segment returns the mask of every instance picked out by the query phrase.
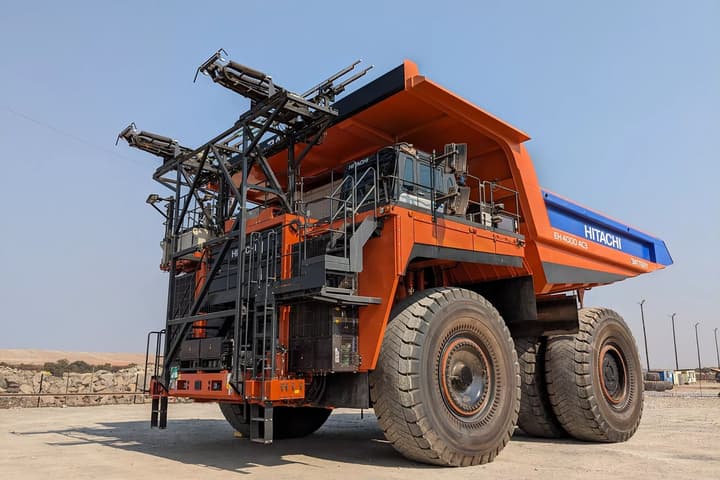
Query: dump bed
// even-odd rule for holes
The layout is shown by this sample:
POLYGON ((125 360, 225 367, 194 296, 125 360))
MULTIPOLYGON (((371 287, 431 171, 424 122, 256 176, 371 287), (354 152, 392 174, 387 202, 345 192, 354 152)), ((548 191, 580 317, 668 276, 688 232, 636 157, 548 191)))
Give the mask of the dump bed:
POLYGON ((668 250, 662 240, 546 190, 542 190, 542 196, 547 213, 549 231, 534 238, 529 238, 528 247, 539 260, 543 272, 533 272, 544 276, 545 287, 552 291, 561 291, 569 288, 588 287, 609 283, 662 268, 673 263, 668 250))
MULTIPOLYGON (((340 113, 321 144, 316 146, 302 163, 303 175, 310 177, 346 164, 391 144, 405 141, 426 152, 441 151, 446 143, 467 143, 469 173, 475 177, 493 182, 518 192, 519 203, 520 229, 526 244, 523 268, 517 275, 532 273, 536 292, 540 295, 606 284, 662 268, 672 262, 665 244, 660 240, 542 189, 538 183, 534 166, 523 144, 530 138, 527 134, 492 115, 419 74, 417 66, 408 61, 338 101, 334 106, 340 113)), ((277 171, 282 171, 286 161, 286 154, 279 154, 270 160, 277 171)), ((301 146, 296 146, 297 153, 301 153, 301 146)), ((288 181, 281 177, 281 183, 288 181)))

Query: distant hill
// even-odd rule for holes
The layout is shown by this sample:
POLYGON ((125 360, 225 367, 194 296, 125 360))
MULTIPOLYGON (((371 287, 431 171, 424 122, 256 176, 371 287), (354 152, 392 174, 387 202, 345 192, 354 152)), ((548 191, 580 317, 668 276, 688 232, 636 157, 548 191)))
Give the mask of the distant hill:
POLYGON ((0 362, 12 365, 36 365, 41 366, 48 362, 55 362, 62 359, 66 359, 71 362, 80 360, 92 365, 102 365, 108 363, 113 366, 125 366, 131 364, 144 365, 145 359, 145 353, 113 353, 91 352, 76 352, 53 350, 23 349, 0 349, 0 362))

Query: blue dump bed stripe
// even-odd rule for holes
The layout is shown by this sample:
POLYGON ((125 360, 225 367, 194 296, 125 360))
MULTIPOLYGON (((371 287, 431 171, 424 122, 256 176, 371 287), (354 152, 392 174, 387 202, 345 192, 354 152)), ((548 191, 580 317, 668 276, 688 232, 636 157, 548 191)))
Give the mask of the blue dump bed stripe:
POLYGON ((549 192, 543 191, 543 195, 547 209, 551 226, 594 242, 652 262, 664 265, 671 265, 673 261, 665 244, 662 240, 646 234, 559 197, 549 192))

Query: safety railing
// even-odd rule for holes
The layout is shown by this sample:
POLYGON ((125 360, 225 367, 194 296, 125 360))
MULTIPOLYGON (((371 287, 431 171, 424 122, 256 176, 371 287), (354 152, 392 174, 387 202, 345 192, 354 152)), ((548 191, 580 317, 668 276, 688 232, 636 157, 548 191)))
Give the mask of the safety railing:
POLYGON ((358 178, 356 169, 353 175, 346 175, 340 183, 332 189, 331 194, 304 203, 303 211, 307 212, 310 205, 330 201, 330 214, 326 221, 311 225, 308 220, 304 223, 305 229, 303 237, 307 238, 310 228, 315 229, 322 226, 321 231, 330 231, 337 235, 336 242, 342 239, 344 256, 348 255, 349 239, 355 232, 356 227, 355 216, 363 209, 367 207, 371 208, 374 216, 376 215, 379 199, 377 170, 373 167, 367 167, 358 178), (358 187, 363 187, 362 197, 358 195, 358 187), (341 223, 337 227, 333 228, 336 223, 341 223))
POLYGON ((492 221, 494 227, 517 233, 520 221, 519 196, 517 191, 494 182, 484 181, 482 191, 484 197, 483 201, 491 206, 493 217, 492 221), (511 197, 514 204, 514 212, 505 208, 505 202, 511 197), (496 191, 504 192, 502 196, 496 203, 496 191), (505 223, 508 218, 511 222, 510 228, 506 228, 505 223))

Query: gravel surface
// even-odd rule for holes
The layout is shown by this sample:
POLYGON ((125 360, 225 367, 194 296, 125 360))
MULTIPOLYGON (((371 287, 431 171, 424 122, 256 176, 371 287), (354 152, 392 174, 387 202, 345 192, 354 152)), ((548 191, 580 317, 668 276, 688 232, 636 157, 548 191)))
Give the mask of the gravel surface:
POLYGON ((384 439, 371 411, 361 420, 359 411, 342 409, 335 412, 320 431, 305 439, 279 441, 270 446, 254 444, 243 438, 236 438, 214 404, 171 404, 169 428, 163 431, 149 429, 149 405, 128 405, 70 408, 15 409, 0 411, 0 479, 123 479, 139 477, 186 479, 246 478, 261 477, 266 479, 369 478, 422 480, 496 478, 604 479, 609 478, 720 478, 720 398, 671 397, 647 395, 642 426, 631 440, 622 444, 595 444, 572 441, 545 441, 516 434, 494 463, 483 466, 456 469, 432 467, 412 463, 400 457, 384 439))

